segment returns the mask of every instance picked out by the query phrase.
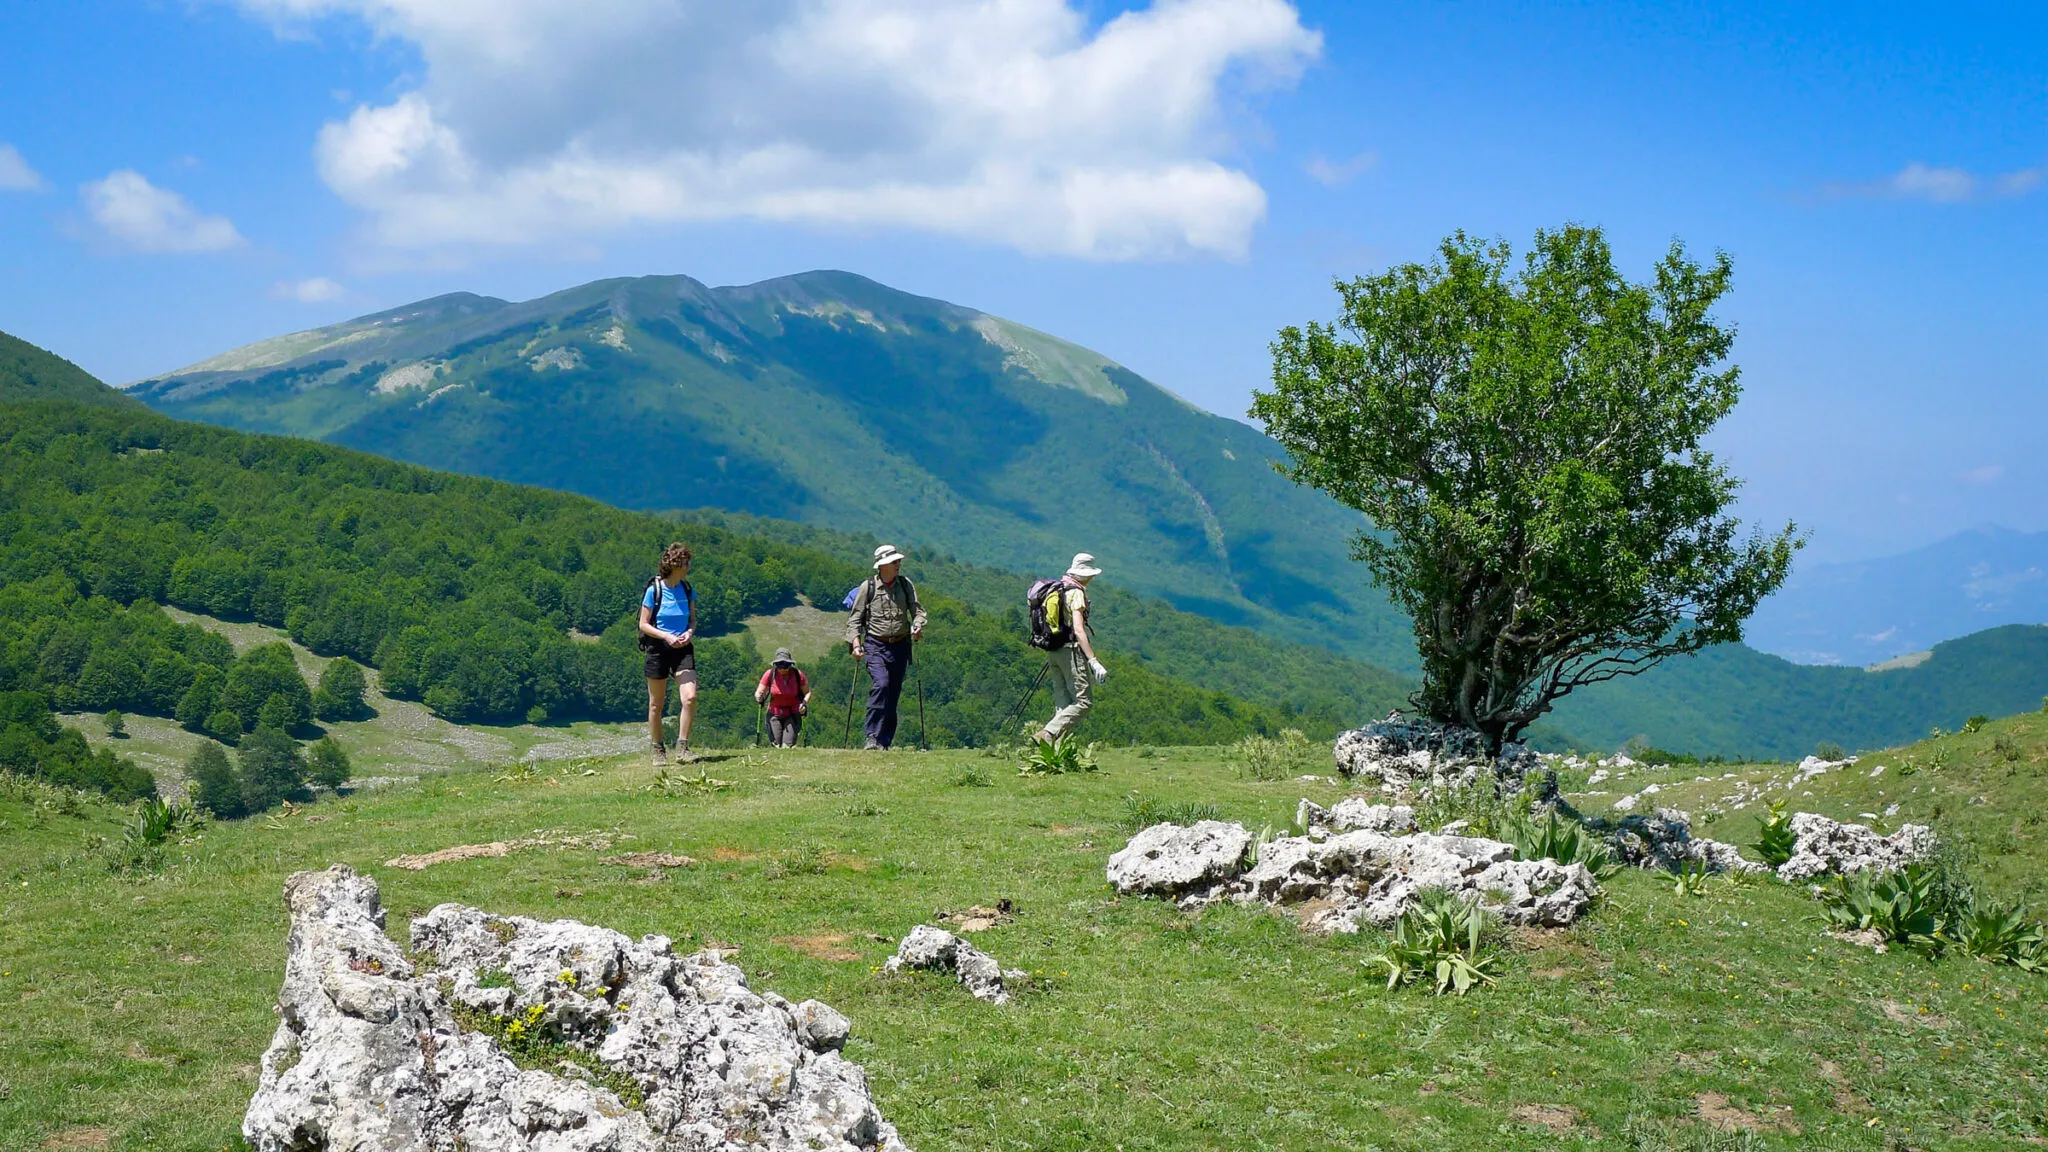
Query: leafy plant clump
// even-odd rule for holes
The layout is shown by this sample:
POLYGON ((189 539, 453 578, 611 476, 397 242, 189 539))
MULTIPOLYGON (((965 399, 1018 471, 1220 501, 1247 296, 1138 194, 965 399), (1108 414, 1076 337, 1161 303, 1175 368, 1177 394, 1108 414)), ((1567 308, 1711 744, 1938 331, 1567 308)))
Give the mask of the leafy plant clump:
POLYGON ((1774 869, 1789 861, 1796 846, 1796 837, 1792 830, 1784 798, 1767 802, 1767 810, 1754 847, 1761 861, 1774 869))
POLYGON ((1366 960, 1367 966, 1386 970, 1389 992, 1411 983, 1433 982, 1435 994, 1454 993, 1461 996, 1479 985, 1493 983, 1500 959, 1484 942, 1492 919, 1483 907, 1441 890, 1422 891, 1397 922, 1388 949, 1366 960))
POLYGON ((1901 945, 1930 956, 1938 955, 1943 948, 1942 921, 1936 906, 1936 878, 1929 868, 1916 864, 1899 871, 1877 875, 1837 876, 1820 894, 1824 920, 1835 929, 1850 932, 1875 931, 1885 943, 1901 945))
POLYGON ((1072 734, 1064 734, 1051 741, 1034 741, 1023 753, 1020 775, 1055 775, 1097 771, 1094 744, 1083 745, 1072 734))
POLYGON ((1208 820, 1221 820, 1221 810, 1214 804, 1190 802, 1166 803, 1134 793, 1124 798, 1124 813, 1117 823, 1119 829, 1132 833, 1162 823, 1190 826, 1208 820))
POLYGON ((1986 899, 1952 922, 1947 933, 1957 949, 1964 954, 1987 963, 2012 965, 2028 972, 2048 972, 2048 928, 2030 921, 2024 907, 1986 899))
POLYGON ((1513 822, 1510 835, 1520 860, 1552 860, 1561 865, 1582 864, 1597 877, 1612 876, 1618 869, 1607 844, 1577 821, 1561 819, 1553 807, 1542 820, 1524 818, 1513 822))
POLYGON ((1482 778, 1468 783, 1447 782, 1424 789, 1414 805, 1417 823, 1424 829, 1439 829, 1462 821, 1462 834, 1493 839, 1506 839, 1517 825, 1528 818, 1529 804, 1523 794, 1504 791, 1494 780, 1482 778))
POLYGON ((1707 862, 1703 860, 1693 859, 1682 862, 1673 876, 1674 893, 1681 896, 1698 897, 1706 894, 1712 874, 1707 862))

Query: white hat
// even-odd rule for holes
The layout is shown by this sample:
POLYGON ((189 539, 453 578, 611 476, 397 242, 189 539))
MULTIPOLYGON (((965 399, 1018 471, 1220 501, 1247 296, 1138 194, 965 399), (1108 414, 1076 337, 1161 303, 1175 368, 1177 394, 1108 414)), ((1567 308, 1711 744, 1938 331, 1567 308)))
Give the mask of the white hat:
POLYGON ((1095 566, 1095 558, 1090 554, 1083 552, 1075 555, 1065 575, 1080 578, 1091 578, 1101 573, 1101 569, 1095 566))
POLYGON ((903 561, 907 557, 892 544, 884 544, 874 549, 874 568, 878 569, 888 564, 903 561))

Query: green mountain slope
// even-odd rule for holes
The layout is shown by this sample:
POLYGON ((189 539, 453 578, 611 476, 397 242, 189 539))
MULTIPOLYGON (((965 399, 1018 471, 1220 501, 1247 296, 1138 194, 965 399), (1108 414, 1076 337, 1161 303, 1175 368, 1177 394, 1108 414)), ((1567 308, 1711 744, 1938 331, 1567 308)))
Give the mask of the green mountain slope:
POLYGON ((1639 677, 1609 682, 1567 697, 1552 714, 1556 724, 1592 746, 1612 748, 1640 734, 1661 748, 1727 756, 1797 758, 1810 753, 1819 742, 1834 742, 1851 751, 1899 745, 1927 735, 1932 726, 1955 730, 1972 714, 2005 715, 2036 709, 2048 695, 2048 626, 2010 624, 1937 645, 1925 662, 1881 671, 1796 664, 1739 645, 1719 647, 1664 663, 1639 677))
POLYGON ((1016 571, 1056 570, 1076 550, 1101 555, 1117 583, 1205 615, 1403 671, 1415 664, 1406 625, 1345 552, 1361 518, 1314 491, 1298 488, 1271 470, 1279 448, 1253 428, 1199 410, 1094 353, 993 316, 900 292, 847 273, 815 272, 737 288, 710 288, 682 276, 600 281, 521 304, 461 293, 257 344, 132 387, 132 393, 167 414, 250 430, 322 439, 429 466, 573 491, 628 508, 716 507, 878 535, 904 545, 940 546, 974 562, 1016 571))
POLYGON ((135 400, 101 382, 69 361, 16 337, 0 332, 0 402, 40 400, 61 400, 121 407, 140 407, 135 400))

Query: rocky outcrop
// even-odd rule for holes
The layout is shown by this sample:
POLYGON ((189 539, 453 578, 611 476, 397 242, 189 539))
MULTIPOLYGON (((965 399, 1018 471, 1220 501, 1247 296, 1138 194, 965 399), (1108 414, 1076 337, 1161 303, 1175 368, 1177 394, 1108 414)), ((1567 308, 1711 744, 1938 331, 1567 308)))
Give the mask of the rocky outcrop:
POLYGON ((387 937, 375 881, 338 867, 293 875, 285 889, 291 923, 277 1028, 242 1127, 246 1140, 262 1152, 318 1148, 581 1152, 747 1149, 908 1152, 868 1094, 864 1072, 839 1054, 847 1033, 844 1017, 813 1000, 800 1005, 749 990, 743 973, 713 951, 679 957, 664 936, 634 939, 567 919, 545 923, 446 903, 413 922, 411 944, 424 969, 418 971, 387 937), (582 1061, 523 1068, 492 1036, 504 1035, 530 1057, 549 1048, 582 1061))
MULTIPOLYGON (((1157 825, 1133 836, 1132 847, 1145 843, 1151 870, 1178 876, 1212 876, 1205 887, 1191 885, 1162 889, 1134 884, 1131 869, 1118 869, 1113 856, 1108 879, 1122 893, 1175 896, 1187 907, 1222 899, 1295 908, 1304 927, 1321 932, 1354 932, 1364 923, 1391 924, 1423 890, 1442 889, 1487 906, 1509 924, 1564 925, 1581 915, 1600 889, 1584 865, 1516 860, 1513 845, 1485 839, 1435 834, 1391 835, 1382 831, 1358 830, 1281 838, 1260 845, 1256 862, 1247 867, 1241 861, 1224 875, 1215 875, 1213 854, 1176 862, 1174 848, 1199 842, 1175 825, 1157 825)), ((1250 837, 1239 825, 1227 842, 1250 837)), ((1199 843, 1226 839, 1213 833, 1199 843)), ((1373 819, 1398 823, 1375 812, 1373 819)))
POLYGON ((1396 834, 1418 831, 1413 808, 1409 806, 1373 804, 1361 797, 1349 797, 1328 810, 1304 798, 1298 804, 1295 823, 1310 837, 1320 837, 1338 833, 1362 830, 1396 834))
POLYGON ((1203 821, 1188 827, 1167 823, 1153 825, 1135 834, 1123 849, 1109 857, 1108 880, 1121 892, 1173 898, 1206 891, 1241 872, 1254 837, 1240 824, 1217 821, 1203 821))
POLYGON ((1672 808, 1660 808, 1646 814, 1629 814, 1618 821, 1602 820, 1588 822, 1591 828, 1605 839, 1617 863, 1676 872, 1688 864, 1704 864, 1709 871, 1721 873, 1743 873, 1768 871, 1765 865, 1744 859, 1735 845, 1692 835, 1688 813, 1672 808))
POLYGON ((929 925, 919 925, 900 942, 898 952, 885 961, 884 968, 892 972, 908 969, 951 973, 976 998, 998 1005, 1006 1003, 1010 994, 1006 984, 1026 979, 1028 974, 1020 970, 1003 970, 995 959, 954 934, 929 925))
POLYGON ((1792 815, 1789 823, 1795 839, 1792 856, 1776 870, 1779 877, 1789 882, 1805 882, 1830 873, 1848 875, 1867 871, 1877 873, 1894 871, 1932 856, 1937 841, 1930 827, 1908 823, 1887 837, 1865 825, 1838 822, 1818 814, 1802 812, 1792 815))
POLYGON ((1468 783, 1488 775, 1518 784, 1541 760, 1523 744, 1505 744, 1499 757, 1487 756, 1484 738, 1477 732, 1424 719, 1402 719, 1398 713, 1388 719, 1339 734, 1333 749, 1337 771, 1349 778, 1376 781, 1388 792, 1444 783, 1468 783))

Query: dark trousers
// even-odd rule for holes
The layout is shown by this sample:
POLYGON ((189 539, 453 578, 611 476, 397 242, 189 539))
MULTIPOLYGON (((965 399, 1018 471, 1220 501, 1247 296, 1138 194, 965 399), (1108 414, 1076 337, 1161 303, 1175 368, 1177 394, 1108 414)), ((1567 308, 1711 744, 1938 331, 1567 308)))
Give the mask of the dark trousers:
POLYGON ((784 717, 771 714, 767 718, 767 727, 770 745, 782 747, 795 747, 799 741, 802 725, 802 717, 794 714, 784 717))
POLYGON ((885 748, 892 745, 898 722, 898 704, 911 660, 912 643, 908 638, 892 641, 869 637, 864 644, 866 667, 871 679, 865 726, 867 738, 885 748))

